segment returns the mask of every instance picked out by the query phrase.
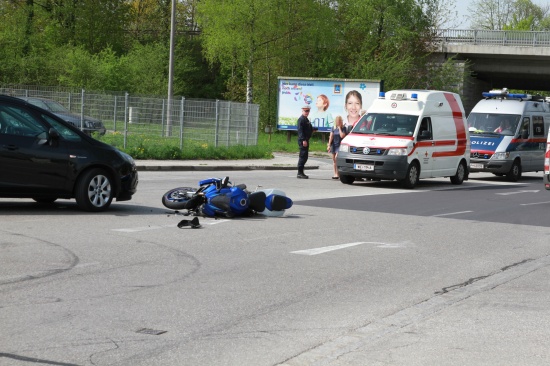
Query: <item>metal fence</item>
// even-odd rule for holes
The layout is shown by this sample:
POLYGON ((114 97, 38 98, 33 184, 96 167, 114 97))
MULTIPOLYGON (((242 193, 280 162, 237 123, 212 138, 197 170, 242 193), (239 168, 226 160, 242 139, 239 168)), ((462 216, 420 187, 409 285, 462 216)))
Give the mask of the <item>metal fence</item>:
POLYGON ((455 44, 493 45, 517 46, 530 47, 546 47, 550 46, 550 32, 546 31, 517 31, 511 30, 507 31, 485 30, 467 30, 445 29, 437 30, 437 40, 441 42, 455 44))
POLYGON ((132 144, 139 143, 145 138, 150 137, 177 140, 181 149, 189 142, 218 147, 218 146, 257 145, 259 120, 259 105, 216 100, 187 99, 183 97, 174 97, 168 106, 168 99, 148 96, 135 96, 121 92, 94 93, 79 89, 14 85, 0 85, 0 94, 18 97, 35 97, 51 99, 59 102, 72 112, 80 115, 93 117, 101 120, 109 133, 124 133, 124 147, 132 147, 132 144))

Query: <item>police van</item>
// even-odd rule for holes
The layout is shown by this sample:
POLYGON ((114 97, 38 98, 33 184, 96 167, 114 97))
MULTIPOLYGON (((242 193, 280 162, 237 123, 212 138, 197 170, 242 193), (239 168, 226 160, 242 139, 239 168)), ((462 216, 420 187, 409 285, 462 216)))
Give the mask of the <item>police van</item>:
POLYGON ((499 176, 505 176, 512 181, 519 180, 523 172, 536 171, 543 171, 546 146, 546 142, 550 125, 550 99, 538 96, 509 93, 507 89, 502 89, 482 93, 483 99, 478 102, 472 110, 468 117, 468 121, 471 143, 470 172, 489 172, 499 176))
POLYGON ((358 178, 382 180, 398 180, 405 188, 414 188, 420 178, 441 177, 450 177, 452 184, 460 184, 468 178, 468 169, 470 157, 470 144, 464 109, 459 95, 451 92, 427 90, 394 90, 386 93, 382 92, 369 108, 366 113, 355 125, 351 131, 342 141, 337 157, 337 164, 340 180, 343 184, 351 184, 358 178))

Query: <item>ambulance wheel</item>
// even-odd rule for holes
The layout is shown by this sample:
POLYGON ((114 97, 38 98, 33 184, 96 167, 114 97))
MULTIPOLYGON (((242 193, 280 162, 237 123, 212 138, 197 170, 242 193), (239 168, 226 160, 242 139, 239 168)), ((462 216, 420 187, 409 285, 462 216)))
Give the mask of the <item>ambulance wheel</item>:
POLYGON ((459 185, 463 183, 466 174, 466 170, 465 163, 461 161, 457 169, 455 176, 450 176, 451 183, 455 185, 459 185))
POLYGON ((407 170, 406 177, 402 180, 400 182, 403 187, 412 189, 416 186, 419 180, 420 170, 417 162, 412 162, 409 166, 407 170))
POLYGON ((355 177, 351 176, 344 175, 340 174, 340 181, 345 184, 353 184, 355 180, 355 177))
POLYGON ((509 180, 515 182, 519 180, 521 178, 522 172, 521 164, 519 160, 515 160, 510 170, 506 175, 508 179, 509 180))

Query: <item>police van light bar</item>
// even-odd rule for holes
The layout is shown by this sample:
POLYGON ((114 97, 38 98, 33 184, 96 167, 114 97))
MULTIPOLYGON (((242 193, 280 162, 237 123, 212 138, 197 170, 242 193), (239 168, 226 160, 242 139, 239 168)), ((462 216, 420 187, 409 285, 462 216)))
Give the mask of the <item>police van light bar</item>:
POLYGON ((505 88, 501 90, 492 90, 488 92, 483 92, 482 95, 485 98, 497 98, 514 99, 529 100, 533 97, 529 94, 525 94, 509 93, 508 90, 505 88))
POLYGON ((379 99, 385 99, 385 92, 379 92, 379 99))

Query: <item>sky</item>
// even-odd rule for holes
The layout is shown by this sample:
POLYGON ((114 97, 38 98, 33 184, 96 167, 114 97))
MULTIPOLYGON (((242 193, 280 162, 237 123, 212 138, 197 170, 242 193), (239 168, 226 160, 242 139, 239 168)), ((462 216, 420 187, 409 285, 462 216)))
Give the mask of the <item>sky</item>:
MULTIPOLYGON (((455 10, 458 11, 458 18, 456 21, 457 25, 452 28, 459 29, 468 29, 470 25, 468 8, 474 3, 474 0, 455 0, 455 10)), ((532 0, 532 2, 540 6, 550 5, 550 0, 532 0)))

